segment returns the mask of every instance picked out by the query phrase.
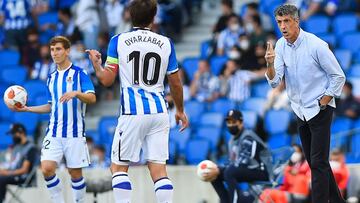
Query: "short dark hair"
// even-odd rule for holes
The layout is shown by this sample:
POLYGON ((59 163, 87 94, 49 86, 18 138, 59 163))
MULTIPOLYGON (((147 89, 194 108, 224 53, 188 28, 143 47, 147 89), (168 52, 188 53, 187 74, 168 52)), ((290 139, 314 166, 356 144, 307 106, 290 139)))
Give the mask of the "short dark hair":
POLYGON ((61 43, 65 49, 69 49, 71 47, 71 43, 69 39, 63 36, 56 36, 52 38, 51 39, 49 45, 52 46, 53 46, 57 43, 61 43))
POLYGON ((344 85, 346 86, 351 90, 353 90, 353 86, 351 82, 350 81, 346 81, 344 85))
POLYGON ((157 1, 155 0, 134 0, 130 2, 129 8, 131 19, 133 26, 138 27, 145 27, 149 26, 152 23, 157 11, 157 1))
POLYGON ((288 4, 283 4, 285 5, 280 5, 279 8, 278 6, 274 12, 275 17, 278 16, 284 16, 289 15, 293 17, 294 19, 298 19, 299 17, 299 12, 298 8, 294 5, 288 4))
POLYGON ((233 1, 231 0, 222 0, 221 3, 221 4, 226 6, 232 9, 233 7, 233 1))

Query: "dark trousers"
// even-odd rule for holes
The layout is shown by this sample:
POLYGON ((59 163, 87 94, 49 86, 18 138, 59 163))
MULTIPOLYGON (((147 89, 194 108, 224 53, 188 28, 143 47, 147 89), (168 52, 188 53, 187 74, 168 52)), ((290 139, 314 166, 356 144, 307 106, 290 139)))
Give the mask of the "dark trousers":
POLYGON ((0 203, 4 202, 6 193, 6 186, 9 184, 18 185, 24 183, 25 180, 21 178, 18 176, 0 176, 0 203))
POLYGON ((304 152, 307 161, 311 169, 311 180, 312 188, 311 186, 312 202, 315 203, 345 203, 345 200, 343 199, 335 181, 329 162, 330 134, 331 125, 334 108, 328 106, 325 110, 320 111, 317 115, 308 121, 304 121, 298 118, 298 128, 304 152))
MULTIPOLYGON (((263 181, 268 181, 268 175, 266 171, 258 169, 248 169, 246 165, 241 165, 237 167, 231 164, 223 168, 220 168, 220 173, 216 180, 211 183, 218 195, 221 203, 233 203, 234 199, 235 192, 237 193, 238 199, 242 199, 242 193, 238 189, 238 183, 244 182, 263 181), (227 187, 225 187, 224 182, 226 183, 227 187)), ((241 203, 253 202, 253 198, 251 201, 242 200, 241 203)))

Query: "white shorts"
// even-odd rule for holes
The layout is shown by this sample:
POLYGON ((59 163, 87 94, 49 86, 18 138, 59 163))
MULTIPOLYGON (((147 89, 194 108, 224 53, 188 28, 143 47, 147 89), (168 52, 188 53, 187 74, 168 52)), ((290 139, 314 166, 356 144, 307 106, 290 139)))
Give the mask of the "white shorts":
POLYGON ((111 159, 114 164, 123 165, 129 162, 139 162, 141 149, 145 160, 157 163, 165 163, 169 156, 168 153, 168 144, 170 124, 169 123, 169 117, 167 113, 162 113, 158 114, 138 115, 121 115, 118 120, 118 124, 115 131, 112 147, 111 159))
POLYGON ((71 138, 66 138, 54 137, 46 136, 43 141, 41 152, 41 161, 47 160, 51 161, 55 161, 59 165, 64 155, 67 168, 81 168, 89 166, 90 162, 89 152, 87 146, 85 137, 71 138))

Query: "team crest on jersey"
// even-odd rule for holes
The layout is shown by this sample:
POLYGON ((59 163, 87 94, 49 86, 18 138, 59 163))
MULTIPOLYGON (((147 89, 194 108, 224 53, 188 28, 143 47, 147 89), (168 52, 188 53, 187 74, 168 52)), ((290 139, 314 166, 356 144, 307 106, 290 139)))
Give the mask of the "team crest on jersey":
POLYGON ((73 82, 73 78, 70 76, 69 75, 66 79, 66 82, 70 84, 74 83, 73 82))

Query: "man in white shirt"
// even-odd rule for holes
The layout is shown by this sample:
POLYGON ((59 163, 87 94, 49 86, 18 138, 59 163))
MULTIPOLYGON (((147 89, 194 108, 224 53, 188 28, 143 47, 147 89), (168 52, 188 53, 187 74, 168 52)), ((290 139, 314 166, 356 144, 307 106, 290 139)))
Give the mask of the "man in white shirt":
POLYGON ((332 117, 335 106, 334 97, 339 97, 343 86, 345 82, 345 77, 343 72, 333 53, 329 49, 328 44, 312 34, 304 31, 299 26, 299 18, 298 9, 292 5, 281 5, 275 11, 275 17, 279 28, 282 33, 283 37, 278 40, 274 51, 272 45, 268 42, 265 58, 267 62, 267 71, 265 75, 269 83, 273 88, 280 84, 281 80, 285 79, 287 93, 291 102, 291 106, 298 118, 298 128, 302 144, 306 158, 311 168, 312 178, 312 202, 321 203, 326 203, 330 202, 339 203, 345 202, 342 197, 337 186, 329 163, 330 133, 332 117))

